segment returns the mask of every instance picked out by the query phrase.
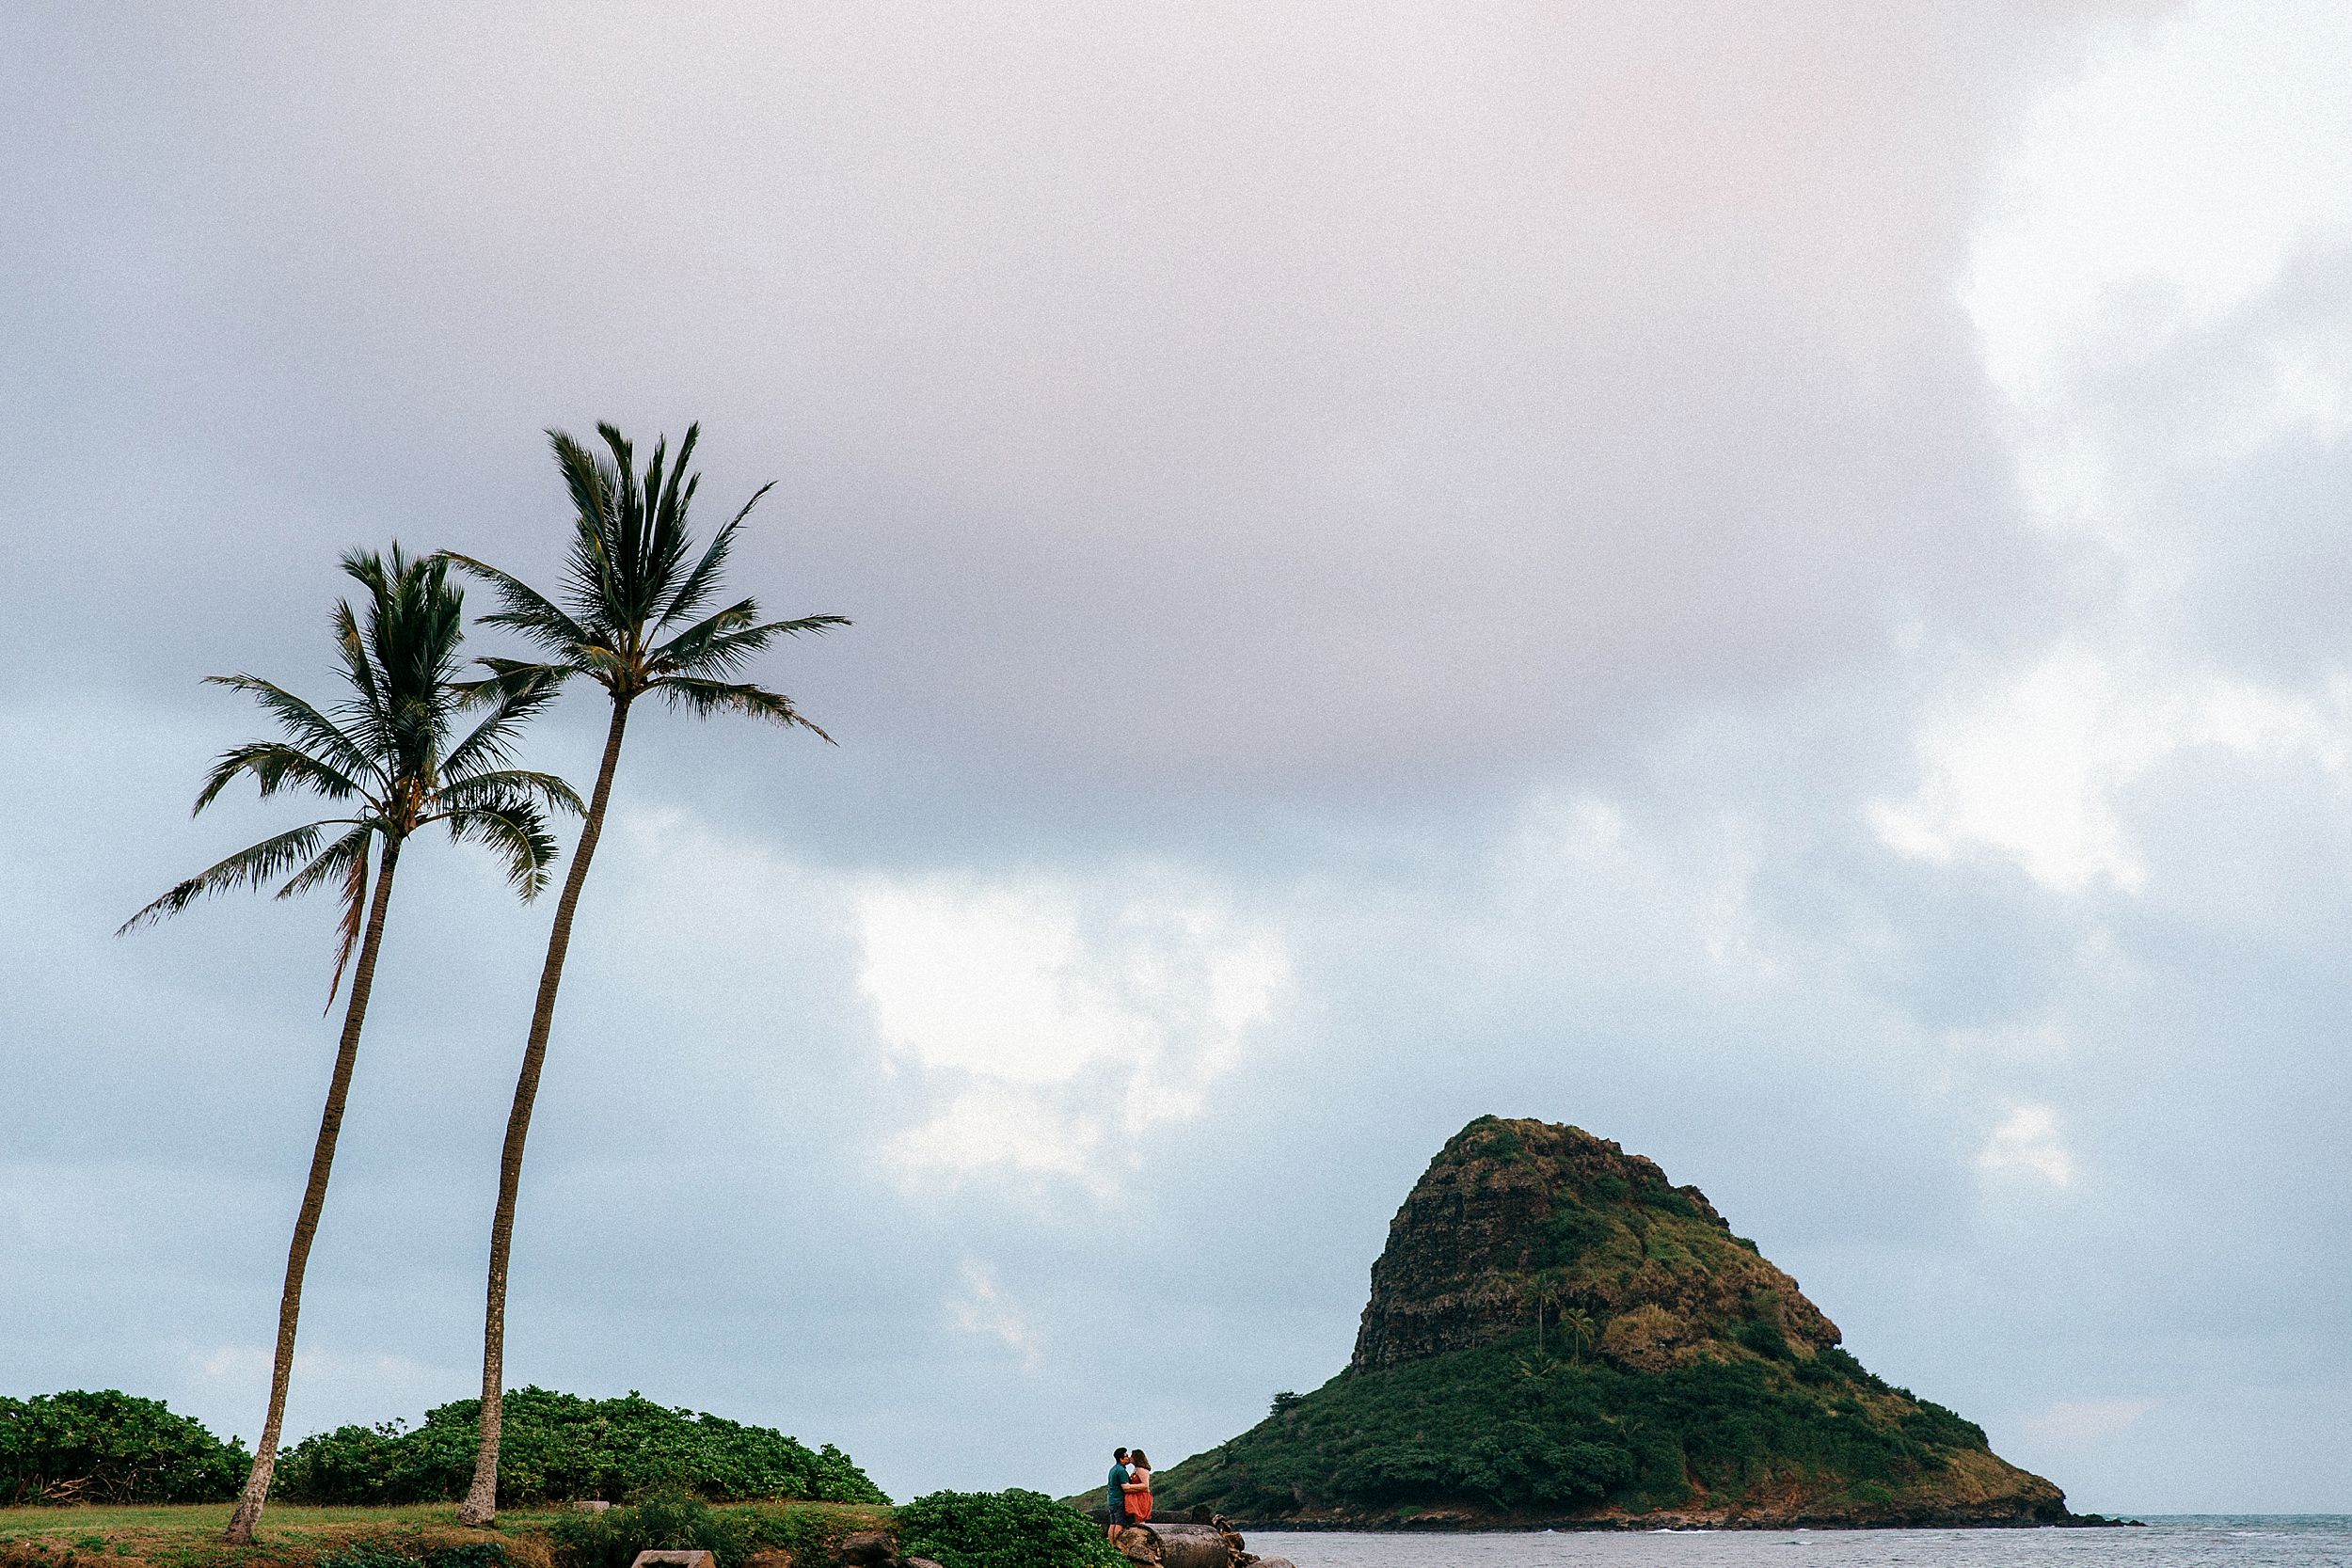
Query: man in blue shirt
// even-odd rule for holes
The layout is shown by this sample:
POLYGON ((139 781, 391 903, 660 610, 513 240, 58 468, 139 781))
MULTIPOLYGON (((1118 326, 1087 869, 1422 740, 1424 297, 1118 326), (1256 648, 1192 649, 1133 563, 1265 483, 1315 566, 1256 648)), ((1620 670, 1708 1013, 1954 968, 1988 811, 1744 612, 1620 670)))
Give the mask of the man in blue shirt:
POLYGON ((1127 1463, 1130 1450, 1123 1446, 1114 1451, 1114 1465, 1109 1469, 1106 1497, 1108 1508, 1107 1538, 1115 1541, 1118 1533, 1128 1522, 1123 1487, 1131 1477, 1127 1463))

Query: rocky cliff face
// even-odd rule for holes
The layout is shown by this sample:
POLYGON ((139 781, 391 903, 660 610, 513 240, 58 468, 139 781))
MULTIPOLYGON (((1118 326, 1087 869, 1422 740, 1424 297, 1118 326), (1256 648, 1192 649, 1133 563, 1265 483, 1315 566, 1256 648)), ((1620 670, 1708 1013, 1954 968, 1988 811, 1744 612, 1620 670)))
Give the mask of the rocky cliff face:
POLYGON ((1251 1432, 1160 1475, 1162 1499, 1172 1509, 1209 1508, 1241 1521, 1356 1526, 1983 1525, 2066 1522, 2058 1488, 2000 1460, 1970 1421, 1877 1378, 1841 1349, 1839 1329, 1692 1187, 1675 1187, 1654 1163, 1573 1127, 1482 1117, 1446 1143, 1391 1222, 1347 1370, 1309 1395, 1285 1395, 1251 1432))
POLYGON ((1785 1275, 1739 1238, 1696 1186, 1674 1187, 1655 1163, 1574 1127, 1483 1117, 1449 1142, 1430 1164, 1391 1222, 1387 1246, 1372 1269, 1372 1288, 1349 1367, 1360 1371, 1494 1342, 1532 1328, 1538 1310, 1549 1317, 1578 1311, 1613 1325, 1636 1314, 1646 1333, 1618 1332, 1619 1347, 1662 1364, 1744 1322, 1766 1323, 1790 1343, 1815 1350, 1840 1342, 1839 1330, 1785 1275))

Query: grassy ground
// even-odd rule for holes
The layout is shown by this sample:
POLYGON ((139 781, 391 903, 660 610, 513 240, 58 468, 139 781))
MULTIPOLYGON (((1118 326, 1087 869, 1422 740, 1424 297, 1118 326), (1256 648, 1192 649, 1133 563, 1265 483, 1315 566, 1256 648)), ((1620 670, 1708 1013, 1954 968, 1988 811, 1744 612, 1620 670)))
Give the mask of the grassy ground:
MULTIPOLYGON (((305 1568, 356 1540, 380 1541, 412 1553, 462 1541, 498 1539, 514 1546, 540 1537, 548 1513, 508 1513, 496 1531, 469 1529, 456 1524, 454 1504, 380 1508, 271 1505, 251 1550, 231 1549, 219 1541, 231 1505, 214 1503, 169 1506, 35 1507, 0 1510, 0 1564, 8 1568, 225 1568, 244 1564, 305 1568)), ((544 1558, 543 1550, 516 1552, 518 1559, 544 1558)))
MULTIPOLYGON (((472 1529, 457 1524, 455 1503, 369 1508, 270 1504, 252 1549, 230 1548, 219 1540, 231 1508, 227 1502, 199 1505, 0 1508, 0 1568, 309 1568, 355 1541, 376 1543, 413 1559, 433 1548, 472 1541, 500 1541, 515 1568, 551 1568, 545 1530, 553 1512, 516 1510, 502 1512, 497 1529, 472 1529)), ((793 1503, 743 1505, 772 1520, 803 1519, 825 1536, 888 1526, 889 1509, 852 1505, 793 1503)))

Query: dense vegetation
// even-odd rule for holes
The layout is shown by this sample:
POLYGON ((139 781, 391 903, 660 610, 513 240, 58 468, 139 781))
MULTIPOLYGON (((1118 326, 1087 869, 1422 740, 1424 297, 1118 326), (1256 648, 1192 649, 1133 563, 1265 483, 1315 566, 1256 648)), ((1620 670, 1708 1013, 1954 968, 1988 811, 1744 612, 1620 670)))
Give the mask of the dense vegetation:
POLYGON ((1238 1519, 1381 1524, 1429 1516, 1479 1525, 1673 1510, 1709 1517, 1862 1523, 1939 1519, 2003 1524, 2063 1515, 2062 1494, 1991 1454, 1982 1431, 1946 1409, 1881 1382, 1840 1347, 1837 1327, 1692 1187, 1674 1187, 1655 1163, 1574 1127, 1487 1117, 1472 1121, 1442 1148, 1401 1207, 1379 1261, 1350 1370, 1310 1395, 1278 1394, 1271 1415, 1249 1432, 1162 1475, 1158 1493, 1169 1508, 1208 1507, 1238 1519))
POLYGON ((755 1522, 746 1512, 724 1513, 691 1496, 673 1494, 652 1497, 637 1504, 598 1513, 562 1514, 549 1526, 553 1556, 560 1568, 630 1568, 638 1554, 646 1549, 699 1549, 710 1551, 723 1568, 737 1568, 755 1550, 755 1522))
MULTIPOLYGON (((667 1490, 722 1501, 796 1498, 885 1505, 889 1500, 850 1458, 829 1444, 816 1451, 780 1432, 663 1406, 634 1394, 622 1399, 594 1400, 531 1387, 508 1394, 499 1472, 500 1496, 516 1505, 594 1497, 619 1502, 667 1490)), ((472 1477, 478 1440, 478 1403, 470 1399, 437 1407, 417 1428, 347 1426, 312 1436, 285 1453, 278 1468, 278 1490, 289 1499, 323 1503, 397 1503, 462 1497, 472 1477)))
POLYGON ((171 1413, 164 1402, 106 1390, 65 1392, 22 1400, 0 1397, 0 1506, 49 1503, 160 1503, 218 1501, 235 1495, 251 1460, 239 1441, 222 1442, 193 1418, 171 1413))
POLYGON ((1069 1506, 1036 1492, 1015 1489, 993 1494, 933 1493, 898 1510, 900 1551, 906 1556, 933 1559, 946 1568, 1127 1568, 1123 1559, 1108 1545, 1100 1526, 1069 1506))
POLYGON ((1955 1450, 1985 1447, 1981 1431, 1946 1409, 1889 1388, 1836 1348, 1809 1356, 1708 1358, 1652 1372, 1538 1354, 1532 1332, 1517 1339, 1375 1371, 1344 1373, 1310 1395, 1295 1398, 1248 1433, 1165 1474, 1160 1490, 1170 1506, 1208 1505, 1237 1518, 1268 1518, 1304 1508, 1393 1515, 1454 1504, 1518 1515, 1567 1514, 1613 1503, 1632 1511, 1686 1504, 1699 1489, 1720 1503, 1795 1475, 1841 1477, 1866 1501, 1887 1502, 1899 1489, 1941 1468, 1955 1450))

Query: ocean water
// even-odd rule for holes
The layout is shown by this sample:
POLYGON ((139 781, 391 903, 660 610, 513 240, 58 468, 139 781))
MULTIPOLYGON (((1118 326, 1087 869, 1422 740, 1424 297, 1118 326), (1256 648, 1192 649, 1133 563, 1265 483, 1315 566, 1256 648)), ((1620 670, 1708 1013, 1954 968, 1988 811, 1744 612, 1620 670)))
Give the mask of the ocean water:
POLYGON ((1287 1556, 1301 1568, 2155 1568, 2176 1564, 2208 1568, 2352 1568, 2352 1516, 2150 1516, 2145 1528, 1865 1531, 1723 1531, 1516 1533, 1460 1535, 1248 1532, 1248 1548, 1263 1556, 1287 1556))

